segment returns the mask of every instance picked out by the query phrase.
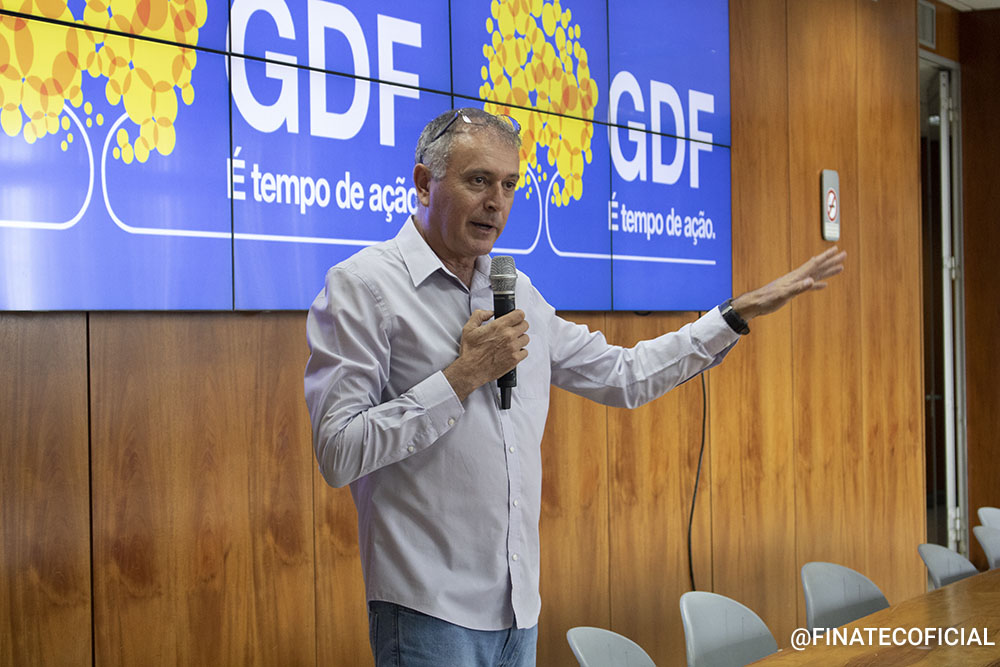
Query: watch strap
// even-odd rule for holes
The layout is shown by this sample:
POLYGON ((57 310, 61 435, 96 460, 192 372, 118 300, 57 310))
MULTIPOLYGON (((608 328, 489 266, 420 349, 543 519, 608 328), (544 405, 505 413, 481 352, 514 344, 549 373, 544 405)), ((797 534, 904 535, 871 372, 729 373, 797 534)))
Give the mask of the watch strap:
POLYGON ((748 324, 732 306, 732 299, 728 299, 718 306, 723 318, 730 327, 737 333, 741 335, 747 335, 750 331, 748 324))

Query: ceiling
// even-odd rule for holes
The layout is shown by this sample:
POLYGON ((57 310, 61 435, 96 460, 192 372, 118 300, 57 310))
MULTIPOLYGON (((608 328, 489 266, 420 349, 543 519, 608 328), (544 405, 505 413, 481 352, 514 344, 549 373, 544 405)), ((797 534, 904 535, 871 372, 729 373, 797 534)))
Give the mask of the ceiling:
POLYGON ((977 10, 996 9, 1000 8, 1000 0, 940 0, 944 3, 962 11, 977 10))

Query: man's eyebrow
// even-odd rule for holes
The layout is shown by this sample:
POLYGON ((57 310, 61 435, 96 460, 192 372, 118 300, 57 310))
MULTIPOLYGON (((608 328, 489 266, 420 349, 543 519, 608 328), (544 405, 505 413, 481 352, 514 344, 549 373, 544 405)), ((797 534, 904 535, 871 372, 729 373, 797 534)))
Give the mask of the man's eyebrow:
POLYGON ((511 178, 519 179, 519 172, 515 171, 511 172, 504 176, 497 171, 482 167, 473 167, 464 172, 465 177, 480 176, 486 176, 500 180, 505 180, 511 178))

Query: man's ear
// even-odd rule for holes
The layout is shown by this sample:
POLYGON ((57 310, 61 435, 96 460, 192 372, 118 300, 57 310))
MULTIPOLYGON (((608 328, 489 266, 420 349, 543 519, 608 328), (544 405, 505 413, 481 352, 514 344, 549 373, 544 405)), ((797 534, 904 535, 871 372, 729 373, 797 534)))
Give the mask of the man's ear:
POLYGON ((429 207, 429 196, 430 198, 429 188, 432 177, 430 169, 424 164, 418 163, 414 165, 413 176, 413 181, 420 204, 425 207, 429 207))

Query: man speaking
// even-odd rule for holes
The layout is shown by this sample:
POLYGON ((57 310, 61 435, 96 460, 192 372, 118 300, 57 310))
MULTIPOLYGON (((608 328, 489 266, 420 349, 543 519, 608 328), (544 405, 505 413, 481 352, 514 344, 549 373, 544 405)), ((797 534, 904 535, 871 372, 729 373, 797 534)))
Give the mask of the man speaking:
POLYGON ((323 476, 333 487, 349 484, 358 514, 360 551, 369 608, 370 638, 376 665, 426 666, 457 665, 534 665, 539 608, 539 519, 541 488, 541 447, 551 384, 610 406, 638 407, 721 361, 755 317, 777 310, 798 294, 825 287, 825 279, 842 271, 845 254, 833 247, 768 285, 736 297, 684 327, 627 349, 607 344, 602 334, 561 319, 523 273, 516 273, 513 311, 494 319, 489 254, 507 222, 519 176, 519 127, 512 119, 468 108, 442 114, 425 126, 417 145, 413 178, 418 198, 417 211, 393 239, 367 248, 330 269, 307 318, 307 335, 311 353, 305 372, 305 394, 311 417, 316 458, 323 476), (503 409, 496 380, 516 367, 517 375, 509 409, 503 409))

